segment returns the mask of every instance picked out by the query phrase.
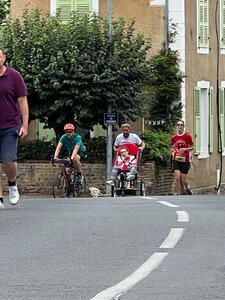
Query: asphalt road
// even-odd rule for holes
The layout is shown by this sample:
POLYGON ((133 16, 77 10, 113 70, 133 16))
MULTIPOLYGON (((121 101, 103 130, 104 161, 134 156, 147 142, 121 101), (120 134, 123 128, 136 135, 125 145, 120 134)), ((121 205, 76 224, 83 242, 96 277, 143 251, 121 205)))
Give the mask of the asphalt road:
POLYGON ((18 206, 12 206, 5 200, 5 208, 0 211, 1 230, 0 263, 1 276, 0 299, 17 300, 35 299, 40 300, 65 300, 69 299, 82 300, 149 300, 203 300, 225 299, 225 196, 140 197, 69 199, 33 198, 23 196, 18 206))

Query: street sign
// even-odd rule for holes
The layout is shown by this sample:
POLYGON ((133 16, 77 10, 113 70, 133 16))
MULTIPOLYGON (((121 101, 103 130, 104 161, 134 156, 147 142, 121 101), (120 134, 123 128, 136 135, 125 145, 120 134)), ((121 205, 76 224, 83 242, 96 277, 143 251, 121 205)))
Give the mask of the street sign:
POLYGON ((118 114, 116 113, 104 113, 104 123, 105 125, 109 125, 118 124, 118 114))

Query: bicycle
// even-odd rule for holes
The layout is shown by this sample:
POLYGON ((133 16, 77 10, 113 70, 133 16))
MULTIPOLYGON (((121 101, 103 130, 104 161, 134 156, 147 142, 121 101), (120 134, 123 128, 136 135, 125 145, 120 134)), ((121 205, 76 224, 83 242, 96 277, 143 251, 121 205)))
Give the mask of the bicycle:
POLYGON ((54 198, 68 198, 72 195, 74 197, 80 197, 82 193, 86 194, 86 179, 84 175, 80 176, 77 172, 74 166, 72 161, 64 158, 65 159, 51 159, 51 162, 54 167, 56 162, 62 165, 60 171, 55 174, 57 175, 54 176, 52 188, 52 193, 54 198), (69 168, 69 173, 68 171, 69 168))

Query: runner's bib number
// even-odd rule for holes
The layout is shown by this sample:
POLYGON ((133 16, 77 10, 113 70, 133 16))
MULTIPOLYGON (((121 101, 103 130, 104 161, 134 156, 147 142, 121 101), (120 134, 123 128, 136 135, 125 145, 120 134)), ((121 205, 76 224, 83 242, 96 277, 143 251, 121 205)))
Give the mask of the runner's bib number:
POLYGON ((176 155, 175 160, 181 162, 185 162, 185 157, 177 156, 176 155))

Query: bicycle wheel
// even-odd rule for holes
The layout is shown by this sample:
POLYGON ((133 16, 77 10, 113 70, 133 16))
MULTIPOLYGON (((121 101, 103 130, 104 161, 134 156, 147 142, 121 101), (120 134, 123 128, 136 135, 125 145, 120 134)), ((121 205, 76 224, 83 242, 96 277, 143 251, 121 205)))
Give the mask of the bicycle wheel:
POLYGON ((140 196, 145 196, 145 184, 143 179, 141 179, 140 182, 140 196))
POLYGON ((67 182, 67 181, 64 176, 62 172, 61 171, 57 173, 54 178, 53 181, 52 191, 54 199, 55 198, 64 198, 69 196, 69 188, 67 182))
POLYGON ((83 194, 86 194, 86 178, 83 174, 81 178, 80 179, 80 175, 75 174, 74 179, 72 186, 72 191, 70 192, 72 192, 74 197, 79 197, 83 194))
POLYGON ((86 178, 83 174, 82 177, 82 179, 80 183, 81 185, 81 193, 85 195, 86 195, 87 192, 86 187, 86 178))
POLYGON ((111 186, 111 197, 116 197, 117 196, 115 186, 111 186))

